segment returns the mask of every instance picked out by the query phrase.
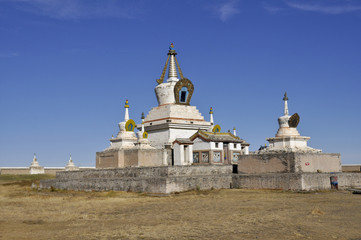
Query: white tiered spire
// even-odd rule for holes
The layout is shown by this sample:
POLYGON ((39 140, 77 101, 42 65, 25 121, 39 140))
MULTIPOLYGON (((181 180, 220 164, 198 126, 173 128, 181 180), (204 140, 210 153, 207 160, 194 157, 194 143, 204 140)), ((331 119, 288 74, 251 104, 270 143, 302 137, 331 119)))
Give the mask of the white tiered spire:
POLYGON ((287 116, 289 115, 288 108, 288 106, 287 99, 288 101, 287 92, 285 92, 283 100, 284 100, 284 115, 287 116))
POLYGON ((124 120, 126 123, 129 119, 129 113, 128 108, 129 110, 128 100, 126 100, 125 104, 124 108, 125 106, 125 113, 124 120))
POLYGON ((234 126, 233 131, 233 135, 237 136, 236 135, 236 128, 234 126))
POLYGON ((211 106, 210 108, 210 113, 209 111, 210 117, 210 122, 213 126, 214 123, 213 116, 213 110, 211 106))
POLYGON ((173 43, 172 43, 169 49, 170 49, 168 54, 170 57, 170 62, 168 72, 168 77, 167 82, 179 81, 178 76, 178 75, 176 67, 176 61, 175 56, 177 53, 175 52, 173 43))
POLYGON ((172 54, 170 56, 170 61, 168 73, 168 80, 167 80, 168 82, 173 81, 178 81, 178 76, 176 68, 175 60, 175 56, 176 55, 172 54))
POLYGON ((141 119, 142 123, 141 121, 141 131, 143 134, 145 130, 144 129, 144 120, 145 116, 144 118, 144 112, 142 112, 141 119))

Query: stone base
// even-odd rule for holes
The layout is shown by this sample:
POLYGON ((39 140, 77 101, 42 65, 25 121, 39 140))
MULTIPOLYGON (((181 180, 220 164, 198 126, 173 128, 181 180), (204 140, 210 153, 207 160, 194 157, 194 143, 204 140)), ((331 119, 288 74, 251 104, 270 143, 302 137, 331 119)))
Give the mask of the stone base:
POLYGON ((65 171, 78 171, 79 169, 79 167, 73 166, 66 166, 65 169, 65 171))
POLYGON ((171 150, 151 149, 139 149, 133 148, 135 149, 111 149, 96 153, 96 168, 120 168, 134 166, 160 166, 164 165, 162 160, 167 157, 167 164, 169 159, 171 158, 171 150))
POLYGON ((40 166, 30 166, 30 174, 44 174, 45 172, 44 167, 40 166))
POLYGON ((271 189, 294 190, 331 190, 330 176, 338 176, 338 189, 357 188, 361 188, 361 173, 269 173, 267 174, 234 174, 232 178, 232 188, 259 189, 271 189))
POLYGON ((55 179, 40 181, 40 188, 49 188, 54 187, 58 189, 77 190, 91 190, 102 191, 106 190, 123 191, 163 193, 168 193, 186 191, 196 189, 204 190, 209 189, 215 189, 230 188, 232 180, 232 166, 181 166, 147 167, 136 168, 100 169, 82 171, 68 172, 58 172, 55 179))
POLYGON ((341 172, 341 158, 340 154, 322 153, 306 153, 285 152, 281 153, 261 154, 257 154, 243 155, 239 156, 238 165, 238 172, 247 174, 268 173, 286 173, 319 172, 341 172))

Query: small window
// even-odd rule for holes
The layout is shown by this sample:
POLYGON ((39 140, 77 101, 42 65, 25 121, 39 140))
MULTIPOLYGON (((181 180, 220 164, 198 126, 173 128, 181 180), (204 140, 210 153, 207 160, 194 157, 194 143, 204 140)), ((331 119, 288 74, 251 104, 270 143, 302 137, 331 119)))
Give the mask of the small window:
POLYGON ((218 148, 219 147, 219 143, 215 143, 215 148, 218 148))
POLYGON ((179 99, 180 97, 179 102, 182 103, 186 103, 188 95, 188 89, 186 87, 182 87, 182 88, 179 93, 179 99))
POLYGON ((237 144, 234 144, 234 148, 237 148, 237 144))
POLYGON ((180 101, 183 102, 187 101, 186 100, 185 98, 186 96, 186 91, 181 91, 181 97, 180 101))

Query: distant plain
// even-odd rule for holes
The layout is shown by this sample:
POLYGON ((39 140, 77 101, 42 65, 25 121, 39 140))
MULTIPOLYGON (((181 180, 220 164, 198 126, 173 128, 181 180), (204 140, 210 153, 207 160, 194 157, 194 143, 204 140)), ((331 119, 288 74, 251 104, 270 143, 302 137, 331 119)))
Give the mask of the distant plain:
POLYGON ((30 188, 33 182, 38 183, 40 178, 48 178, 52 176, 23 176, 0 175, 0 207, 1 211, 0 226, 0 239, 160 239, 349 239, 361 239, 361 194, 352 194, 346 191, 297 192, 274 190, 247 190, 237 189, 227 190, 191 191, 177 194, 165 195, 125 192, 82 192, 53 190, 35 190, 30 188))

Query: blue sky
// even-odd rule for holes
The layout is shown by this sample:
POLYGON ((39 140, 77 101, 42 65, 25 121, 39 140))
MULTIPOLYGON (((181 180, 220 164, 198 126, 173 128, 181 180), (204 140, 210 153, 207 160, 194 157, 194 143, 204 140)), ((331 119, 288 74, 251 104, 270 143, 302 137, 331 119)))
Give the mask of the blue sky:
POLYGON ((250 143, 252 151, 266 143, 266 138, 274 136, 278 128, 277 118, 283 114, 283 95, 286 90, 289 97, 289 109, 291 114, 297 112, 301 118, 298 129, 302 136, 310 136, 309 146, 321 149, 325 152, 341 153, 343 164, 361 163, 361 106, 361 0, 265 1, 248 0, 230 1, 188 1, 44 0, 0 0, 0 166, 29 166, 32 160, 33 153, 37 153, 40 164, 46 166, 65 166, 71 153, 75 163, 80 166, 95 166, 95 152, 104 150, 109 144, 108 139, 118 131, 117 123, 123 120, 125 99, 130 100, 130 117, 139 123, 141 112, 148 113, 151 108, 157 105, 154 88, 164 65, 169 44, 174 43, 184 76, 190 79, 196 87, 190 104, 197 106, 207 121, 209 108, 213 106, 215 122, 221 125, 223 132, 236 126, 238 135, 250 143))

